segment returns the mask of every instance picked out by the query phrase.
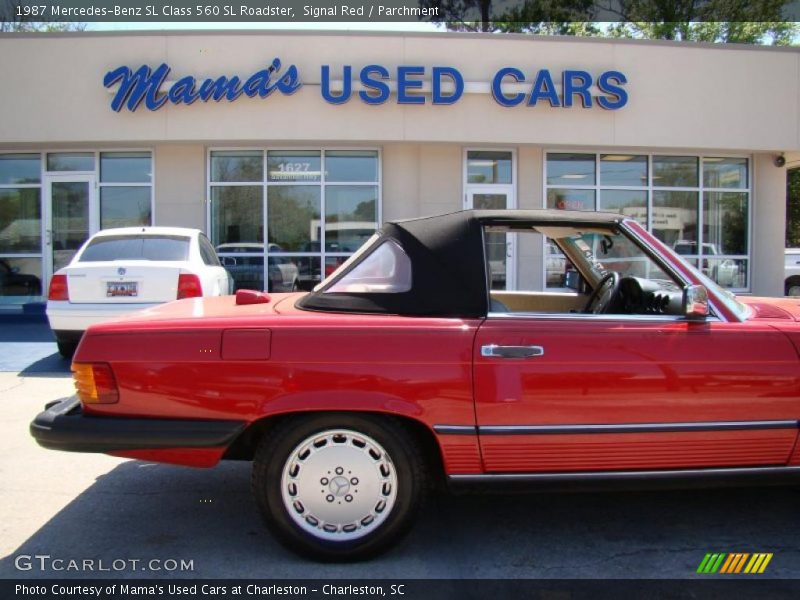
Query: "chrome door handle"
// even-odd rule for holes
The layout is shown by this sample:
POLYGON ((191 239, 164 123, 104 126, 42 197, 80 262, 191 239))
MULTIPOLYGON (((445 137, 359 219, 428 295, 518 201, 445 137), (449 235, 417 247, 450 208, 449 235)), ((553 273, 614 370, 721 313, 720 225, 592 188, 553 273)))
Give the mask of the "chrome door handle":
POLYGON ((481 346, 481 357, 508 358, 527 358, 538 357, 544 355, 544 348, 541 346, 503 346, 492 344, 481 346))

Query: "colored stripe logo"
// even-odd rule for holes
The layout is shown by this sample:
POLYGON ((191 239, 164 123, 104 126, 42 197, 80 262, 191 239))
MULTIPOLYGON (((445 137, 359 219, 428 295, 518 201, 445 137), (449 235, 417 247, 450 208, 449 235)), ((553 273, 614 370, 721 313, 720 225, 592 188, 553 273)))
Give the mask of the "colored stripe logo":
POLYGON ((767 566, 773 557, 773 553, 707 553, 698 567, 696 572, 700 574, 759 574, 764 573, 767 566))

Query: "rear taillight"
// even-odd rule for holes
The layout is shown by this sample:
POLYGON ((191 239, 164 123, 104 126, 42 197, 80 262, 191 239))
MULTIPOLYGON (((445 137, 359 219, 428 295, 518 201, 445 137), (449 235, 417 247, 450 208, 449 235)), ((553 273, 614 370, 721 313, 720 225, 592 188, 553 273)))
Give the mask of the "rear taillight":
POLYGON ((72 363, 72 371, 78 396, 83 404, 110 404, 119 402, 119 394, 114 374, 109 364, 105 363, 72 363))
POLYGON ((193 274, 180 274, 178 280, 177 299, 181 299, 202 296, 202 289, 200 280, 198 276, 193 274))
POLYGON ((56 274, 51 278, 48 295, 48 300, 63 301, 68 301, 69 299, 67 280, 66 275, 60 274, 56 274))

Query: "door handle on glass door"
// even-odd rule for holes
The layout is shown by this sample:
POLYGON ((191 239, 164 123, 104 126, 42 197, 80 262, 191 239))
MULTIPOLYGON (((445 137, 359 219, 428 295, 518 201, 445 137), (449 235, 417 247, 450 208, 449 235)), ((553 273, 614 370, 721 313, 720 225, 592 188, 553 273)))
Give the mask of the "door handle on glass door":
POLYGON ((543 346, 503 346, 492 344, 481 346, 481 356, 485 357, 500 358, 531 358, 545 355, 543 346))

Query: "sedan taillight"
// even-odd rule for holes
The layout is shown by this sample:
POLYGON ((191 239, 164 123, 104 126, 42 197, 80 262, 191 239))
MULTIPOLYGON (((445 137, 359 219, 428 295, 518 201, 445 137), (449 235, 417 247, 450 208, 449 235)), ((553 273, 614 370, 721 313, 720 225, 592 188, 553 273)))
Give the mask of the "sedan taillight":
POLYGON ((48 300, 61 301, 68 301, 69 299, 67 279, 66 275, 60 274, 56 274, 51 278, 48 296, 48 300))
POLYGON ((202 288, 200 280, 198 276, 193 274, 180 274, 178 280, 177 299, 181 299, 202 296, 202 288))
POLYGON ((72 363, 72 371, 78 396, 83 404, 110 404, 119 402, 119 393, 114 374, 109 364, 105 363, 72 363))

